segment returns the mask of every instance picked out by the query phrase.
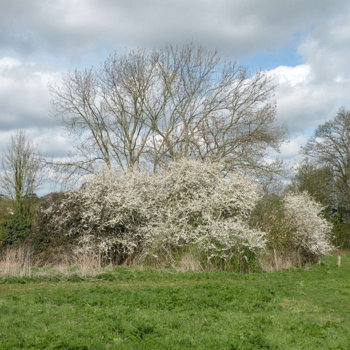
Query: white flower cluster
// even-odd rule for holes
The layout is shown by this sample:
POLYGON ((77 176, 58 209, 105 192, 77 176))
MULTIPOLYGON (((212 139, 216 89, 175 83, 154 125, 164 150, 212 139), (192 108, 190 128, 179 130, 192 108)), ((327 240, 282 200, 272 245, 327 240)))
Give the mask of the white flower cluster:
POLYGON ((54 204, 46 210, 47 217, 53 222, 58 230, 64 229, 66 234, 78 238, 79 245, 76 251, 80 253, 99 254, 107 256, 112 253, 127 255, 132 254, 139 247, 141 239, 139 228, 147 223, 149 214, 148 210, 149 198, 152 193, 152 177, 142 173, 132 173, 124 174, 116 171, 106 170, 83 185, 79 190, 68 192, 59 205, 59 211, 54 204))
POLYGON ((254 255, 264 248, 265 242, 264 233, 258 230, 254 230, 249 227, 247 222, 250 214, 259 198, 258 188, 247 178, 237 175, 224 178, 221 172, 219 163, 202 163, 190 160, 184 160, 172 163, 159 175, 158 180, 157 208, 149 225, 144 228, 146 247, 156 249, 169 249, 182 247, 191 244, 195 244, 207 255, 208 259, 216 257, 226 260, 232 258, 234 254, 243 256, 247 250, 254 255))
POLYGON ((306 192, 299 194, 289 193, 285 196, 283 201, 286 212, 290 219, 290 223, 294 230, 293 238, 295 246, 301 249, 306 253, 314 256, 318 256, 327 252, 333 248, 329 241, 331 236, 332 226, 324 217, 322 213, 323 208, 322 205, 317 202, 306 192))
POLYGON ((79 237, 79 251, 107 254, 113 252, 129 255, 142 250, 145 253, 155 254, 163 249, 168 250, 181 248, 191 244, 197 245, 208 257, 230 258, 235 254, 243 254, 248 251, 254 255, 265 246, 264 233, 250 228, 247 223, 250 213, 259 198, 257 187, 246 178, 236 175, 223 176, 219 163, 206 163, 190 160, 184 160, 170 163, 168 167, 156 175, 134 172, 125 174, 109 170, 93 178, 76 191, 69 192, 60 205, 60 211, 54 213, 52 218, 60 228, 65 227, 68 235, 79 237))

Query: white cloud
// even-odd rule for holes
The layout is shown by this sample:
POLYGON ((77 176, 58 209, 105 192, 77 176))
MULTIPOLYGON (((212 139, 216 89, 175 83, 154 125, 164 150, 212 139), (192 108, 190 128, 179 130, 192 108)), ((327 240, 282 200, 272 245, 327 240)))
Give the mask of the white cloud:
POLYGON ((279 66, 273 70, 269 71, 270 76, 274 79, 279 86, 285 84, 294 87, 298 85, 306 85, 311 79, 311 69, 310 65, 304 64, 293 67, 287 66, 279 66))
POLYGON ((16 59, 9 57, 4 57, 0 59, 0 72, 3 72, 7 70, 12 69, 21 65, 20 61, 16 59))
POLYGON ((307 140, 316 127, 333 118, 341 107, 350 108, 350 67, 348 63, 350 59, 350 6, 335 18, 331 17, 322 26, 318 26, 299 42, 298 51, 302 58, 303 64, 292 67, 280 66, 267 72, 276 84, 276 95, 278 119, 289 127, 291 141, 282 145, 281 150, 281 158, 288 160, 300 161, 301 157, 299 153, 300 148, 307 140))
POLYGON ((350 103, 350 96, 348 92, 350 89, 350 79, 340 78, 341 68, 338 70, 337 75, 328 78, 320 79, 316 68, 311 62, 293 67, 280 66, 268 72, 277 85, 276 90, 276 95, 278 119, 287 125, 290 132, 295 133, 305 132, 308 133, 319 125, 334 117, 340 107, 350 103))
POLYGON ((300 160, 301 156, 301 147, 305 146, 306 143, 308 139, 309 138, 305 135, 299 135, 295 137, 293 137, 287 141, 282 143, 280 150, 280 155, 282 159, 289 161, 295 161, 300 160))

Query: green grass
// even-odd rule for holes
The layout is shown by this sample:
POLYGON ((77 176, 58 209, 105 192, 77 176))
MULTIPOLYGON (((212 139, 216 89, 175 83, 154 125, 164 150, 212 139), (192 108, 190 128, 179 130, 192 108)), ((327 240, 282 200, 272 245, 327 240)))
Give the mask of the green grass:
POLYGON ((116 268, 93 277, 83 278, 76 276, 39 276, 32 278, 9 278, 0 280, 0 349, 183 349, 350 349, 350 255, 342 257, 342 268, 336 267, 336 256, 324 257, 321 265, 272 273, 237 274, 224 272, 210 273, 182 273, 173 271, 141 270, 126 268, 116 268))

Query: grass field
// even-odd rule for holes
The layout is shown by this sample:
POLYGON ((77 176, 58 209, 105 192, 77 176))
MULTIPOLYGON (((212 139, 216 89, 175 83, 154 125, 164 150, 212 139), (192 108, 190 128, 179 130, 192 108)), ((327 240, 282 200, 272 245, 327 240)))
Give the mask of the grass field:
POLYGON ((239 274, 219 272, 215 273, 184 273, 172 271, 140 270, 129 268, 116 268, 92 277, 82 278, 74 274, 69 277, 62 275, 51 275, 28 278, 8 278, 0 280, 0 349, 198 349, 350 349, 350 255, 344 255, 340 269, 336 265, 336 256, 323 257, 321 265, 271 273, 239 274))

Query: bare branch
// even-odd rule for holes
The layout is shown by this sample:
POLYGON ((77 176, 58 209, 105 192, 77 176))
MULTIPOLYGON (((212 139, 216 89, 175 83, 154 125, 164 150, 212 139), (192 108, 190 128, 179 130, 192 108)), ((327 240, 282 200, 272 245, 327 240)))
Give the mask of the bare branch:
POLYGON ((108 57, 101 70, 92 69, 81 72, 76 71, 67 75, 60 86, 52 89, 53 102, 67 129, 77 137, 76 154, 77 159, 76 168, 83 173, 85 169, 81 166, 89 161, 89 171, 97 171, 100 163, 109 168, 115 165, 126 172, 142 166, 156 171, 167 162, 187 158, 222 161, 228 169, 252 169, 270 172, 272 168, 263 161, 270 149, 277 150, 284 135, 284 130, 275 124, 276 110, 273 100, 274 87, 264 73, 260 72, 250 77, 245 68, 224 60, 216 51, 209 51, 192 43, 181 46, 167 46, 156 51, 136 50, 124 55, 115 54, 108 57))

